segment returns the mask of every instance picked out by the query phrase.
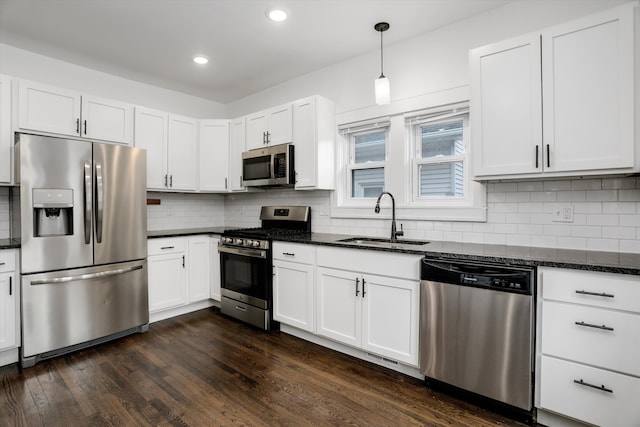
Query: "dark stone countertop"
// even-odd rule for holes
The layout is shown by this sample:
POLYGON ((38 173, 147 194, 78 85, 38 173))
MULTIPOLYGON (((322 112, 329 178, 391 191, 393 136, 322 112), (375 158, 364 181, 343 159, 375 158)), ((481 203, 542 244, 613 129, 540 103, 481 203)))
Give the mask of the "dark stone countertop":
POLYGON ((147 231, 147 237, 150 238, 176 237, 193 235, 204 234, 214 234, 221 235, 225 230, 231 227, 206 227, 204 228, 174 229, 170 230, 165 230, 147 231))
MULTIPOLYGON (((393 247, 366 246, 361 244, 346 243, 338 241, 355 236, 339 234, 312 233, 308 235, 291 235, 279 236, 274 240, 287 242, 357 249, 413 254, 439 258, 447 260, 493 262, 503 264, 525 266, 542 266, 635 275, 640 275, 640 254, 532 247, 434 241, 422 246, 400 245, 393 247)), ((152 231, 148 232, 148 238, 185 236, 199 234, 220 234, 230 226, 205 228, 152 231)))
POLYGON ((12 239, 8 238, 9 239, 0 239, 0 250, 3 249, 16 249, 20 248, 20 241, 16 239, 12 239))

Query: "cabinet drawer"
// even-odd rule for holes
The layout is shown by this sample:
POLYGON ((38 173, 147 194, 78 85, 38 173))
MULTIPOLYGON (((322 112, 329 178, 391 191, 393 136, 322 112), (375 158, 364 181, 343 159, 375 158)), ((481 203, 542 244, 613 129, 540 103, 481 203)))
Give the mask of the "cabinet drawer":
POLYGON ((273 242, 273 259, 277 259, 308 264, 315 264, 315 246, 311 245, 279 242, 273 242))
POLYGON ((15 271, 16 254, 15 250, 0 250, 0 272, 4 272, 15 271))
POLYGON ((569 302, 606 308, 636 312, 640 313, 640 277, 636 276, 597 272, 592 272, 558 269, 542 269, 543 299, 569 302))
POLYGON ((638 396, 640 396, 640 379, 549 357, 543 356, 541 362, 540 397, 540 407, 555 412, 580 420, 598 425, 615 426, 640 426, 640 405, 638 405, 638 396), (611 391, 600 390, 601 386, 611 391))
POLYGON ((633 375, 640 376, 640 341, 637 336, 640 329, 640 315, 610 310, 550 301, 545 301, 543 305, 542 322, 542 353, 548 355, 552 355, 633 375))
POLYGON ((177 238, 168 238, 148 239, 148 256, 168 253, 183 252, 186 250, 186 239, 182 237, 177 238))

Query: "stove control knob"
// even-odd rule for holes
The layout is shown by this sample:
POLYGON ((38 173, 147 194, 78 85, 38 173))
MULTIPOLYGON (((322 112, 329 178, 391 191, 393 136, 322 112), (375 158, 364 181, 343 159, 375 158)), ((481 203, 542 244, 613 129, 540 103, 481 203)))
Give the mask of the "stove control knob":
POLYGON ((254 240, 251 242, 251 246, 254 247, 260 247, 260 241, 256 240, 254 240))
POLYGON ((236 238, 233 243, 236 245, 242 245, 244 244, 244 240, 240 238, 236 238))
POLYGON ((222 239, 222 243, 225 244, 232 244, 233 242, 233 238, 227 237, 223 237, 222 239))

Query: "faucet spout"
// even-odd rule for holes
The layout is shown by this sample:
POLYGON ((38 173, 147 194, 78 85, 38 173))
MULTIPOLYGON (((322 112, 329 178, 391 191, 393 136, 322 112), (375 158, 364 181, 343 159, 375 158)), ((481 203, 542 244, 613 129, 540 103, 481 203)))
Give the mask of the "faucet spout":
POLYGON ((380 213, 380 201, 382 197, 386 194, 391 198, 392 202, 392 213, 391 234, 391 240, 396 242, 397 236, 401 236, 405 233, 402 230, 397 232, 396 225, 396 217, 395 204, 395 200, 392 194, 385 191, 380 194, 378 198, 374 209, 375 213, 380 213))

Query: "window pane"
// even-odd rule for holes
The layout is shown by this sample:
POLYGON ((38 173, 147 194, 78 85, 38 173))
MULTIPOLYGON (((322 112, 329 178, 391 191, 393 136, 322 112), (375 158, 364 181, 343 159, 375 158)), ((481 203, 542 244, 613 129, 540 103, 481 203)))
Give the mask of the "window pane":
POLYGON ((352 198, 370 198, 377 197, 384 189, 384 168, 372 168, 370 169, 366 169, 352 170, 352 198))
POLYGON ((419 171, 420 187, 419 192, 420 196, 457 196, 462 197, 464 194, 464 164, 461 160, 457 162, 452 162, 433 164, 420 165, 419 171))
POLYGON ((463 136, 463 122, 461 120, 453 122, 427 125, 420 127, 421 137, 421 148, 422 158, 426 158, 440 156, 447 156, 461 154, 464 152, 463 136))
POLYGON ((354 136, 355 156, 355 164, 370 162, 385 161, 385 131, 377 131, 379 132, 357 135, 354 136))

